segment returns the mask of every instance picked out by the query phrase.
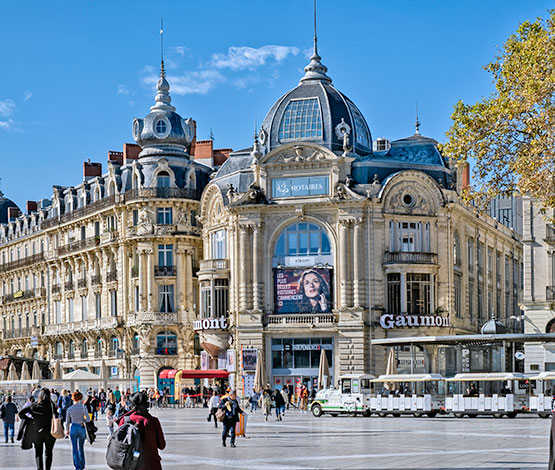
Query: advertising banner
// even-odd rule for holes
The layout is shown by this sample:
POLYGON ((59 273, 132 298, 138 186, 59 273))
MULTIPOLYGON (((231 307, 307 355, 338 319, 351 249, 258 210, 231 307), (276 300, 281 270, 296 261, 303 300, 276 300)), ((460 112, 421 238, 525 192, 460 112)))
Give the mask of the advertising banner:
POLYGON ((331 283, 332 279, 331 270, 326 268, 308 268, 304 269, 284 268, 278 268, 274 270, 275 278, 275 313, 281 314, 304 313, 326 313, 331 312, 332 306, 332 287, 331 283))
POLYGON ((257 349, 242 349, 242 357, 243 371, 255 371, 256 367, 257 355, 257 349))
POLYGON ((201 370, 208 370, 208 353, 205 351, 201 351, 200 355, 201 361, 201 370))
POLYGON ((229 349, 226 351, 227 359, 227 368, 228 372, 235 372, 236 368, 235 367, 235 350, 233 349, 229 349))

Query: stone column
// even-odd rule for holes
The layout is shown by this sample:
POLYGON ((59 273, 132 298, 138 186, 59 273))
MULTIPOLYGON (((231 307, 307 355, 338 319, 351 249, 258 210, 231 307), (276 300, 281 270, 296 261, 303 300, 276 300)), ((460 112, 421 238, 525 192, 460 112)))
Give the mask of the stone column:
POLYGON ((362 245, 363 218, 359 218, 354 221, 353 246, 352 254, 353 258, 353 287, 354 307, 359 308, 363 305, 363 291, 361 279, 361 267, 363 263, 363 250, 361 249, 362 245))
POLYGON ((132 280, 133 278, 134 249, 130 248, 129 250, 124 252, 124 258, 128 259, 127 272, 123 274, 123 278, 127 277, 127 291, 124 295, 126 300, 126 317, 129 312, 135 312, 134 297, 134 284, 132 280))
POLYGON ((352 221, 345 219, 339 221, 340 226, 339 229, 339 252, 338 254, 340 263, 340 284, 339 282, 340 290, 340 304, 341 308, 346 308, 350 306, 350 297, 351 287, 350 283, 349 260, 348 252, 349 246, 349 227, 352 221))
POLYGON ((140 303, 139 307, 141 311, 146 311, 146 281, 145 258, 146 254, 144 249, 138 250, 139 258, 139 272, 138 270, 139 278, 138 282, 139 286, 139 297, 140 303))
POLYGON ((146 277, 147 285, 147 308, 149 312, 153 312, 153 306, 154 294, 153 290, 154 286, 154 279, 153 256, 153 248, 148 248, 145 250, 147 259, 147 279, 146 277))
POLYGON ((248 251, 249 245, 248 240, 250 227, 247 225, 239 225, 239 255, 244 257, 239 266, 239 310, 243 311, 248 309, 248 290, 249 278, 248 251))
POLYGON ((263 295, 264 289, 262 269, 263 269, 263 261, 262 238, 264 223, 258 223, 253 226, 253 251, 252 249, 253 257, 253 268, 252 273, 253 279, 252 286, 253 308, 257 311, 261 311, 263 306, 263 295))
POLYGON ((192 251, 187 250, 185 253, 184 273, 183 274, 185 281, 185 307, 189 312, 193 313, 194 309, 193 283, 192 274, 193 269, 192 262, 192 251))
POLYGON ((176 311, 182 313, 185 308, 185 288, 184 290, 187 275, 184 270, 183 258, 185 254, 185 249, 180 246, 177 246, 176 251, 176 288, 175 296, 176 306, 176 311))
POLYGON ((403 270, 400 274, 400 305, 401 313, 407 313, 408 310, 407 305, 407 298, 406 291, 407 293, 406 278, 406 274, 403 270))

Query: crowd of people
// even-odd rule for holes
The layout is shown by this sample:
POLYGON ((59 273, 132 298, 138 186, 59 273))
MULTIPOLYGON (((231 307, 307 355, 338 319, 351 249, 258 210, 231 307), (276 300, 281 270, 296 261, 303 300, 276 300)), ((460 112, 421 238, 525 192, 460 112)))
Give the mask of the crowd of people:
MULTIPOLYGON (((5 443, 15 443, 15 424, 20 422, 17 438, 23 449, 34 449, 36 469, 41 470, 51 470, 53 463, 53 450, 57 439, 68 439, 72 445, 73 463, 76 470, 85 470, 85 442, 95 442, 98 422, 105 420, 109 440, 107 458, 111 440, 117 440, 120 431, 130 425, 135 426, 140 435, 141 447, 136 470, 162 470, 158 451, 165 448, 165 439, 159 420, 149 413, 150 408, 170 403, 170 389, 157 390, 153 388, 132 394, 128 388, 124 393, 119 388, 97 391, 90 388, 84 392, 43 388, 39 385, 31 391, 24 403, 20 400, 19 407, 10 393, 1 398, 0 417, 4 424, 5 443)), ((230 446, 235 448, 236 426, 244 412, 240 405, 235 391, 217 386, 211 387, 191 387, 182 387, 181 396, 186 407, 202 406, 209 409, 207 421, 213 421, 214 427, 218 429, 218 422, 222 422, 222 446, 227 447, 226 442, 230 437, 230 446)), ((307 413, 309 401, 315 397, 315 391, 303 386, 296 396, 288 386, 272 390, 268 383, 263 391, 252 393, 247 403, 253 414, 261 407, 267 421, 275 408, 276 420, 282 420, 286 410, 291 406, 307 413)))

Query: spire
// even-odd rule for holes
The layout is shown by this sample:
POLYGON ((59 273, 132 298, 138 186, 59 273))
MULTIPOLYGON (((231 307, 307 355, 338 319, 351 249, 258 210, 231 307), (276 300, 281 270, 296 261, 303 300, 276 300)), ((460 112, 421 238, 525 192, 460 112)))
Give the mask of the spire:
POLYGON ((251 156, 255 158, 255 159, 259 159, 262 155, 259 144, 257 130, 257 124, 255 119, 254 133, 253 140, 254 138, 253 148, 251 154, 251 156))
POLYGON ((163 18, 161 18, 160 36, 161 40, 161 58, 160 77, 157 84, 157 93, 155 97, 155 105, 151 107, 151 111, 167 111, 174 112, 176 108, 171 105, 171 98, 169 92, 170 87, 168 82, 165 77, 166 77, 164 65, 163 54, 163 18))
POLYGON ((321 58, 318 53, 317 46, 317 32, 316 25, 317 27, 316 6, 316 0, 314 0, 314 38, 313 53, 311 57, 308 65, 304 68, 305 74, 300 81, 301 83, 305 81, 313 80, 324 81, 330 83, 332 82, 332 79, 326 75, 327 67, 321 63, 321 58))
POLYGON ((416 113, 415 130, 415 134, 413 135, 421 135, 420 132, 420 126, 421 124, 419 120, 418 113, 418 105, 416 101, 416 113))

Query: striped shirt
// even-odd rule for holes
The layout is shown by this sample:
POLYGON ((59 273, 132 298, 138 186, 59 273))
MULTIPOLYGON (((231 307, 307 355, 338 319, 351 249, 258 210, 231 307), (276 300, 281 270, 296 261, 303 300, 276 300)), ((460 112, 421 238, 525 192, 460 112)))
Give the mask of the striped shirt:
POLYGON ((83 424, 90 421, 90 417, 87 408, 80 402, 73 405, 67 409, 66 414, 66 424, 68 430, 70 425, 71 424, 83 424))

